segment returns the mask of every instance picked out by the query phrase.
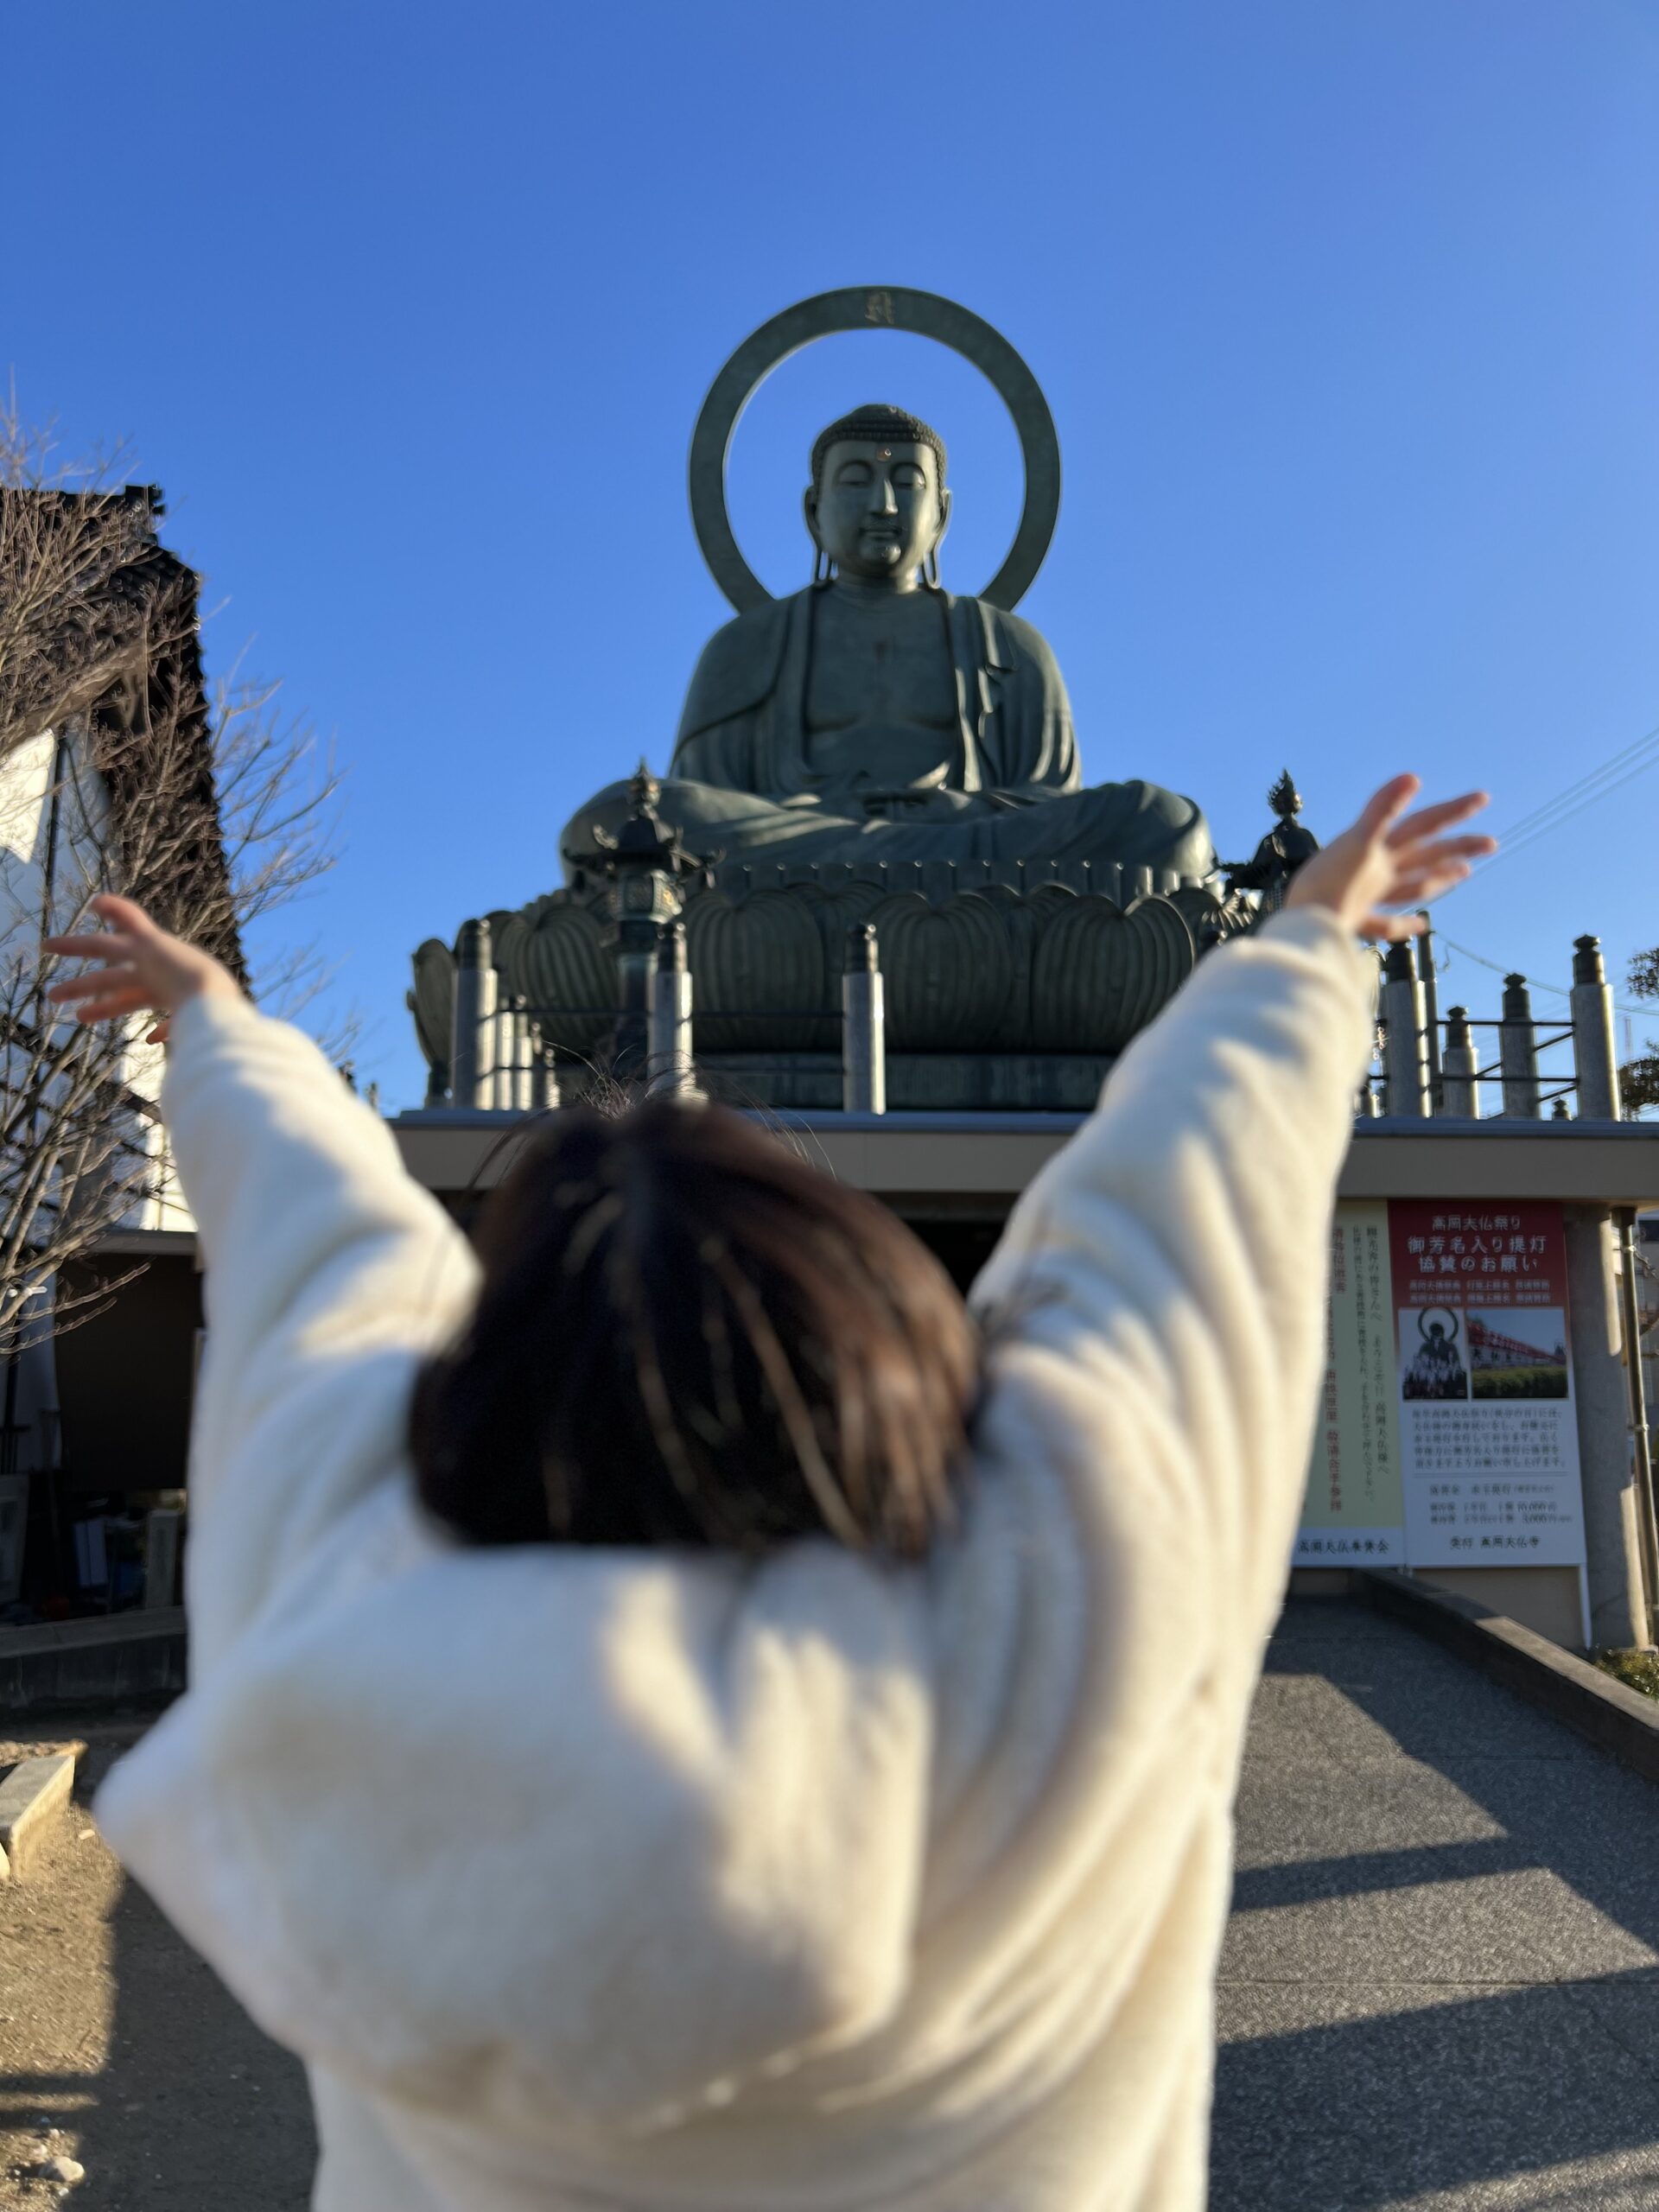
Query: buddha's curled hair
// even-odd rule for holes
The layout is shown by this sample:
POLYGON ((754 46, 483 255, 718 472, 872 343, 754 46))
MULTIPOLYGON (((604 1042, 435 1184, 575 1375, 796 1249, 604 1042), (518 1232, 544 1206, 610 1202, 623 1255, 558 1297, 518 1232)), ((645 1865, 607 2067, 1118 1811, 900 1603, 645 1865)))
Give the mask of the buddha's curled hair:
POLYGON ((836 442, 920 443, 930 447, 938 456, 939 481, 944 482, 947 464, 946 447, 940 435, 918 417, 887 403, 870 403, 860 407, 829 425, 815 440, 810 460, 810 481, 816 486, 820 483, 824 457, 836 442))
POLYGON ((958 1294, 921 1242, 880 1203, 817 1172, 758 1127, 718 1107, 660 1099, 609 1120, 585 1111, 563 1114, 530 1146, 486 1205, 479 1239, 485 1277, 474 1317, 461 1339, 421 1372, 409 1432, 420 1495, 429 1510, 473 1541, 711 1545, 757 1552, 811 1532, 902 1557, 918 1557, 950 1510, 950 1484, 978 1377, 978 1340, 958 1294))

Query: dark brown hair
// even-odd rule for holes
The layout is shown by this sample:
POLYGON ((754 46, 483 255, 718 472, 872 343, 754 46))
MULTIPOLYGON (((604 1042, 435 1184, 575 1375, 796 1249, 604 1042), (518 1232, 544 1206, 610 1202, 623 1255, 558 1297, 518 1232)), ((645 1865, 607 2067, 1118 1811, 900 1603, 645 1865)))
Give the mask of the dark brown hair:
POLYGON ((810 1532, 916 1558, 950 1510, 951 1472, 960 1456, 979 1366, 976 1331, 949 1276, 913 1233, 880 1202, 818 1172, 765 1130, 715 1105, 659 1099, 608 1120, 585 1109, 564 1114, 530 1145, 485 1206, 478 1238, 485 1275, 475 1314, 460 1343, 423 1369, 410 1413, 410 1441, 421 1499, 435 1516, 477 1543, 688 1544, 762 1550, 810 1532))

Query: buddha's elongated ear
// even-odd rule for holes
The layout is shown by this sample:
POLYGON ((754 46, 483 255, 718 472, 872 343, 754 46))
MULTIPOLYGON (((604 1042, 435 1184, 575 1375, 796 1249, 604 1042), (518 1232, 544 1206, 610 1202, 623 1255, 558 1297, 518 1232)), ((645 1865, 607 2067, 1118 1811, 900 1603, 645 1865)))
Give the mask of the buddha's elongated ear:
POLYGON ((925 550, 921 572, 924 582, 936 592, 942 588, 938 556, 940 545, 948 529, 951 506, 951 497, 949 490, 941 484, 938 494, 938 523, 936 531, 925 550))
POLYGON ((808 487, 803 496, 803 510, 808 531, 815 547, 811 582, 815 588, 827 584, 835 574, 834 563, 821 537, 817 522, 818 493, 815 483, 808 487))

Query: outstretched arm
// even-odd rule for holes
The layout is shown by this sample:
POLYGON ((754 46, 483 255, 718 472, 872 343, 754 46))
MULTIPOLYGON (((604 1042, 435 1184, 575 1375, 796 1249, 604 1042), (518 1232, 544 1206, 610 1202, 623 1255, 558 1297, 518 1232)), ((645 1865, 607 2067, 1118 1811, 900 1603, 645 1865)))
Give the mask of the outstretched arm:
POLYGON ((1484 803, 1477 794, 1405 817, 1417 779, 1400 777, 1379 791, 1353 828, 1307 862, 1294 881, 1287 914, 1211 957, 1114 1069, 1098 1112, 1027 1191, 973 1295, 988 1338, 986 1441, 1005 1451, 1056 1450, 1101 1505, 1107 1545, 1122 1547, 1137 1586, 1165 1573, 1195 1617, 1264 1634, 1281 1590, 1304 1483, 1322 1359, 1330 1218, 1370 1033, 1370 993, 1354 936, 1401 938, 1422 925, 1389 909, 1422 903, 1461 878, 1491 839, 1445 835, 1484 803))
POLYGON ((105 896, 93 902, 104 931, 49 941, 48 952, 99 964, 54 984, 49 995, 88 1021, 156 1013, 170 1046, 161 1107, 204 1256, 207 1344, 193 1432, 191 1606, 199 1656, 219 1648, 286 1570, 399 1458, 412 1363, 454 1329, 473 1293, 476 1271, 465 1239, 435 1202, 405 1174, 391 1136, 303 1035, 256 1012, 220 964, 162 931, 133 902, 105 896))

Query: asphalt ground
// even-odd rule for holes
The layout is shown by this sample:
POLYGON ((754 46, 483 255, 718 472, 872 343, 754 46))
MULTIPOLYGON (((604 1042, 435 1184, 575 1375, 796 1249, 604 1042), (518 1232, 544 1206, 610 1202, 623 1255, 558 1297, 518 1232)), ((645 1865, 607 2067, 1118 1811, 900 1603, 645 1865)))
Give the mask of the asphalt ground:
MULTIPOLYGON (((1211 2212, 1655 2212, 1659 2196, 1659 1876, 1653 1847, 1659 1791, 1402 1626, 1338 1603, 1291 1605, 1271 1645, 1243 1771, 1236 1904, 1223 1959, 1211 2212)), ((302 2070, 264 2037, 118 1868, 93 1831, 83 1803, 111 1759, 148 1725, 143 1719, 52 1721, 0 1745, 0 1762, 79 1736, 87 1742, 77 1796, 25 1880, 0 1886, 0 2212, 66 2202, 80 2212, 302 2212, 315 2149, 302 2070), (60 2152, 83 2163, 86 2179, 68 2190, 38 2176, 40 2163, 60 2152)))
POLYGON ((1273 1640, 1252 1723, 1240 1791, 1235 1909, 1222 1959, 1211 2212, 1648 2212, 1659 2206, 1659 1789, 1407 1629, 1344 1603, 1292 1603, 1273 1640))

